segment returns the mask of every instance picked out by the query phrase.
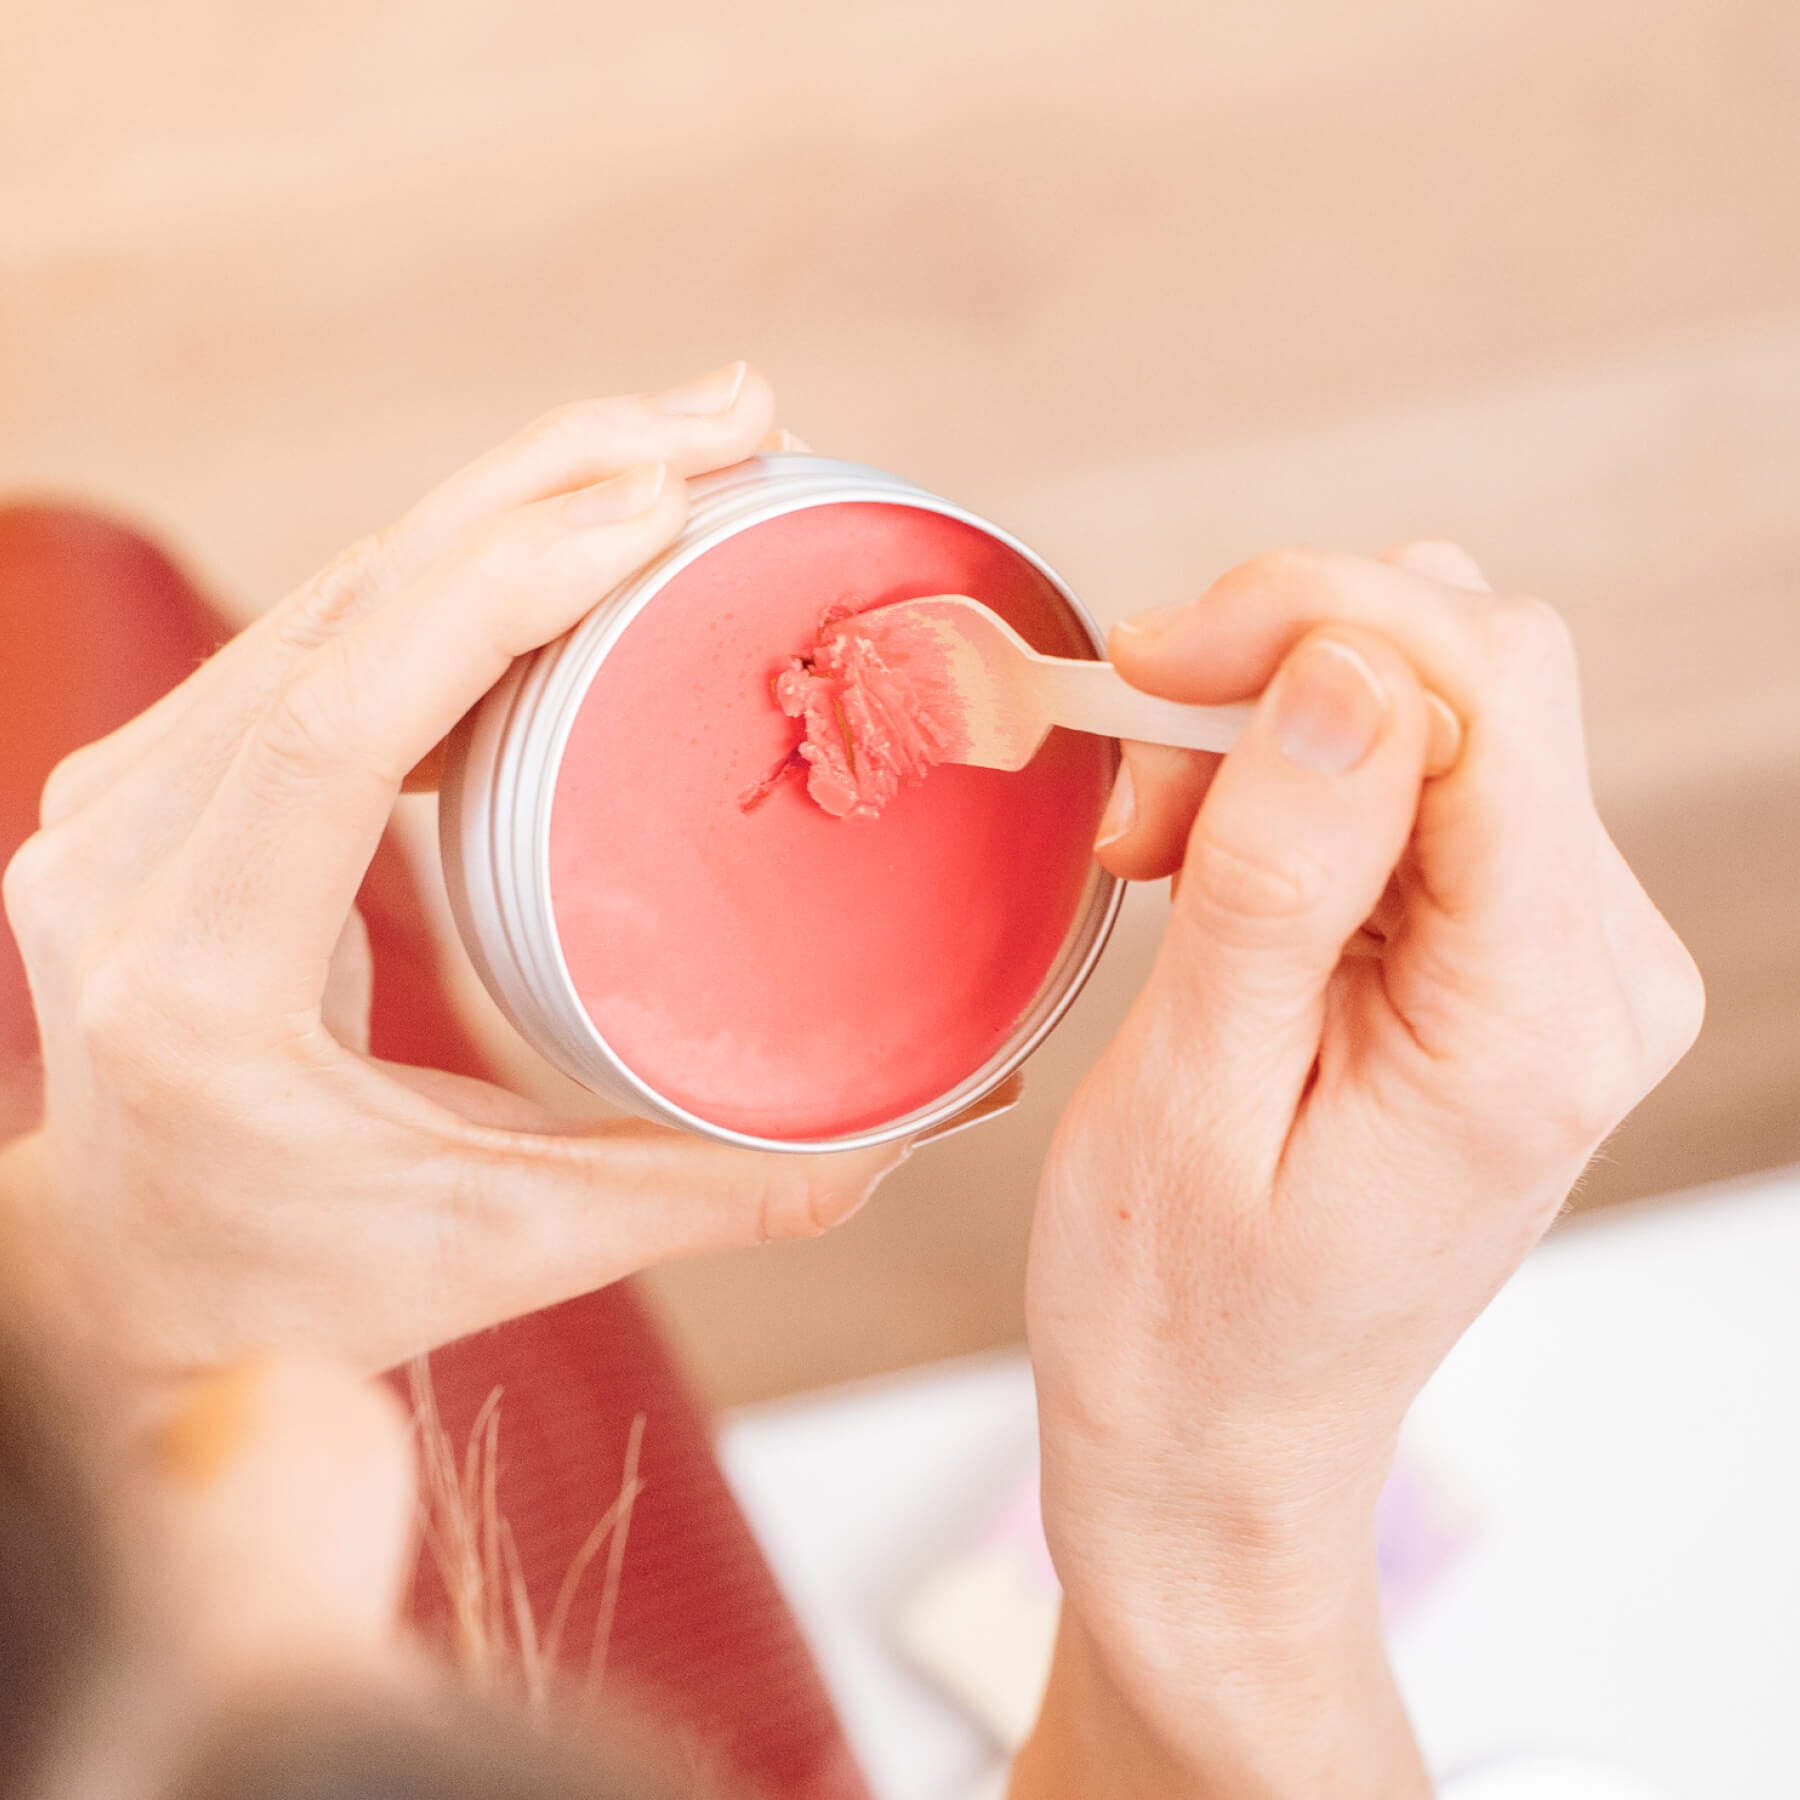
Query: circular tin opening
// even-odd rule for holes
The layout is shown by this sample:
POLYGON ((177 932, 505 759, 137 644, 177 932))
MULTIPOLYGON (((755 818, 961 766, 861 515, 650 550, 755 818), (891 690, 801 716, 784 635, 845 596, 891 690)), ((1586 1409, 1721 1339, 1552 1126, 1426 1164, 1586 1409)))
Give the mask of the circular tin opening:
POLYGON ((741 1145, 809 1152, 874 1143, 925 1129, 979 1098, 1023 1060, 1062 1015, 1098 956, 1119 904, 1119 886, 1092 862, 1089 847, 1118 762, 1113 743, 1062 732, 1018 775, 940 766, 875 820, 829 818, 792 775, 748 813, 739 801, 791 747, 796 726, 772 703, 767 679, 810 640, 827 606, 865 607, 932 592, 966 592, 995 607, 1042 650, 1095 655, 1101 639, 1065 586, 1030 550, 983 520, 881 472, 810 457, 764 457, 696 484, 690 526, 663 559, 605 599, 574 633, 521 662, 452 741, 442 811, 446 870, 459 923, 492 993, 525 1035, 575 1079, 639 1112, 741 1145))

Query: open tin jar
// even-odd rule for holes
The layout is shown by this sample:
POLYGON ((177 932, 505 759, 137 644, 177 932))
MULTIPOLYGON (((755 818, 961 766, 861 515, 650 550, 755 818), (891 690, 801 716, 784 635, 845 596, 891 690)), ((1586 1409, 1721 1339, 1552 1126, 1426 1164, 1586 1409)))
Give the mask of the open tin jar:
POLYGON ((797 727, 771 698, 771 680, 811 645, 825 613, 948 592, 980 599, 1047 654, 1098 657, 1104 641, 1065 583, 1023 543, 964 509, 878 470, 806 455, 774 453, 690 483, 691 513, 679 540, 559 640, 519 660, 449 742, 441 800, 441 844, 455 918, 484 982, 514 1025, 549 1060, 587 1088, 640 1115, 743 1146, 794 1151, 839 1150, 909 1136, 953 1117, 1012 1074, 1065 1013, 1097 959, 1120 903, 1119 884, 1093 861, 1090 848, 1118 765, 1113 742, 1058 730, 1017 774, 943 764, 871 818, 834 819, 812 800, 793 756, 797 727))

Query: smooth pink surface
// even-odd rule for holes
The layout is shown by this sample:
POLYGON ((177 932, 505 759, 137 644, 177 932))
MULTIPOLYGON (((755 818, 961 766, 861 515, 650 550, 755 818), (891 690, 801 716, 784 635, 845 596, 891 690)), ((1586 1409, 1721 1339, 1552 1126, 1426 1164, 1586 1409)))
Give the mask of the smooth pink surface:
POLYGON ((733 1129, 790 1140, 840 1135, 893 1119, 951 1090, 1002 1046, 1062 949, 1090 873, 1090 847, 1111 779, 1112 748, 1102 740, 1056 731, 1029 768, 1013 775, 946 764, 897 794, 877 818, 832 819, 790 778, 748 812, 738 802, 794 746, 797 725, 772 702, 770 680, 812 643, 823 612, 945 592, 967 593, 995 609, 1040 650, 1065 656, 1091 653, 1050 586, 1032 567, 973 527, 912 507, 862 503, 814 507, 741 532, 670 582, 629 627, 595 678, 571 734, 555 793, 550 846, 552 905, 577 992, 604 1037, 643 1080, 696 1115, 733 1129))

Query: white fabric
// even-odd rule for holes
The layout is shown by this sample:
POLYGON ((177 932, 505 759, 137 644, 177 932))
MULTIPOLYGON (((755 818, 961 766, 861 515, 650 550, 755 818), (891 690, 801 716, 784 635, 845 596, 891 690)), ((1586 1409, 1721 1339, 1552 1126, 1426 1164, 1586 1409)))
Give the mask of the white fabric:
MULTIPOLYGON (((1629 1779, 1581 1764, 1532 1759, 1512 1761, 1439 1784, 1438 1800, 1660 1800, 1650 1790, 1629 1779)), ((1003 1770, 980 1784, 968 1800, 1006 1800, 1008 1777, 1003 1770)))
POLYGON ((1439 1800, 1662 1800, 1636 1780, 1583 1764, 1536 1758, 1512 1760, 1440 1784, 1439 1800))
MULTIPOLYGON (((1800 1484, 1800 1170, 1698 1196, 1574 1223, 1556 1234, 1452 1355, 1414 1411, 1411 1454, 1469 1509, 1470 1547, 1396 1629, 1393 1646, 1402 1689, 1433 1769, 1464 1772, 1444 1800, 1744 1800, 1800 1795, 1800 1735, 1791 1726, 1800 1677, 1800 1538, 1792 1524, 1800 1484), (1549 1764, 1498 1766, 1506 1753, 1548 1745, 1620 1773, 1572 1775, 1549 1764)), ((990 1741, 897 1653, 895 1620, 922 1575, 980 1530, 1034 1451, 1032 1388, 1022 1356, 970 1361, 742 1412, 727 1422, 720 1447, 727 1473, 792 1600, 880 1800, 934 1800, 973 1794, 996 1764, 990 1741)))

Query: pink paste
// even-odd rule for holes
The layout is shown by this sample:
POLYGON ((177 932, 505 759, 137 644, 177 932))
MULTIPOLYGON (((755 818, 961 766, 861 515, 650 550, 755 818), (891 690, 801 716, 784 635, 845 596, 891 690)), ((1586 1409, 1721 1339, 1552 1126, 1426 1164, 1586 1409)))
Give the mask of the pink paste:
MULTIPOLYGON (((1029 564, 973 526, 905 506, 861 503, 811 507, 739 533, 676 576, 624 633, 596 675, 572 729, 556 785, 549 848, 552 901, 565 962, 581 1000, 608 1043, 644 1081, 700 1117, 754 1134, 795 1140, 840 1135, 899 1117, 953 1089, 1004 1045, 1061 952, 1091 875, 1090 847, 1111 777, 1113 749, 1101 739, 1056 731, 1027 769, 1008 774, 947 762, 929 769, 929 743, 910 735, 904 706, 878 728, 872 707, 862 726, 884 769, 879 817, 832 818, 791 771, 747 812, 741 800, 795 751, 796 724, 769 697, 829 610, 858 614, 891 601, 947 592, 968 594, 993 607, 1040 650, 1066 656, 1090 652, 1051 588, 1029 564)), ((855 776, 834 792, 854 809, 875 796, 862 758, 855 776)), ((840 647, 818 684, 849 682, 860 651, 840 647)))
MULTIPOLYGON (((801 722, 801 735, 793 756, 806 767, 806 786, 813 800, 832 816, 875 818, 903 786, 922 780, 934 765, 955 758, 963 737, 957 719, 961 707, 934 636, 907 626, 904 613, 885 608, 852 614, 839 605, 826 611, 810 654, 793 658, 772 684, 775 701, 784 713, 801 722)), ((743 797, 745 806, 759 805, 792 763, 788 761, 743 797)))

